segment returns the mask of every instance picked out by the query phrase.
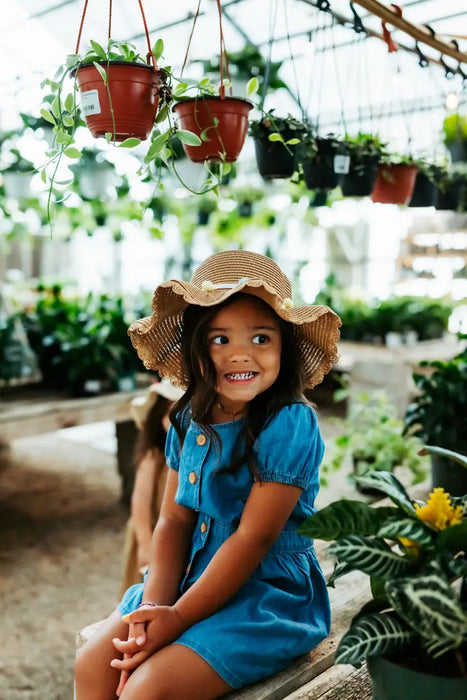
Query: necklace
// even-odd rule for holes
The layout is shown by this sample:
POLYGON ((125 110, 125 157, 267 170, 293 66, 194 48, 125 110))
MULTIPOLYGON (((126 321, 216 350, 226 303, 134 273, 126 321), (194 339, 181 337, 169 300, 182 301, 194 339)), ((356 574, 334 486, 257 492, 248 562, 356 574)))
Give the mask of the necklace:
POLYGON ((235 420, 235 417, 241 414, 244 410, 244 408, 241 408, 240 410, 232 412, 225 408, 221 402, 220 401, 216 401, 216 405, 222 413, 230 417, 232 421, 235 420))

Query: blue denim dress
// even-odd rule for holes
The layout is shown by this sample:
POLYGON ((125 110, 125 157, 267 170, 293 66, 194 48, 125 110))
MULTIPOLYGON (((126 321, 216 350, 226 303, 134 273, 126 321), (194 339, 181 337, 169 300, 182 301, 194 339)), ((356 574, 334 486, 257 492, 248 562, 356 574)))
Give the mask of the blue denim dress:
MULTIPOLYGON (((175 641, 192 649, 205 659, 226 682, 235 688, 257 681, 283 669, 297 656, 310 650, 328 635, 330 627, 330 607, 325 581, 315 554, 312 540, 296 533, 297 526, 314 511, 314 502, 319 486, 319 468, 324 448, 314 411, 309 406, 298 403, 282 408, 262 432, 255 443, 254 457, 263 481, 271 481, 300 486, 303 492, 281 534, 250 578, 221 610, 189 628, 175 641)), ((247 465, 243 465, 234 473, 217 473, 231 463, 235 443, 243 425, 243 418, 230 422, 212 426, 221 439, 222 451, 204 435, 200 426, 193 421, 189 423, 181 453, 175 430, 171 427, 167 437, 166 456, 168 465, 179 472, 179 483, 176 500, 179 504, 194 509, 199 515, 193 534, 187 571, 180 585, 181 595, 199 578, 221 545, 237 528, 254 480, 247 465)), ((119 606, 122 614, 133 611, 142 600, 143 584, 137 584, 126 591, 119 606)))

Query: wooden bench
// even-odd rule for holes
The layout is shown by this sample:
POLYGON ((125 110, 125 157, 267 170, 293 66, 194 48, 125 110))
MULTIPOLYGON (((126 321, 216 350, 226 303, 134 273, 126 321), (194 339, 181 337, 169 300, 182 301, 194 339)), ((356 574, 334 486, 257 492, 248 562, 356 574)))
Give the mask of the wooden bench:
MULTIPOLYGON (((364 700, 371 698, 371 684, 364 667, 357 672, 352 666, 347 665, 333 666, 335 651, 352 618, 364 602, 371 598, 368 577, 360 572, 355 572, 346 576, 346 581, 338 583, 335 589, 329 589, 332 616, 331 634, 313 650, 309 653, 296 659, 288 668, 263 681, 226 695, 224 700, 316 700, 320 698, 327 700, 364 700)), ((326 576, 330 573, 333 567, 333 561, 323 553, 328 543, 316 542, 316 549, 326 576)), ((76 641, 78 650, 102 624, 102 621, 88 626, 78 632, 76 641)))
POLYGON ((42 434, 66 428, 103 421, 114 421, 116 426, 117 448, 117 466, 122 482, 122 498, 129 504, 134 480, 134 448, 138 432, 130 415, 130 402, 135 396, 145 396, 145 389, 128 392, 118 392, 83 398, 71 398, 51 392, 30 389, 26 391, 18 391, 0 400, 0 445, 6 445, 14 439, 42 434))

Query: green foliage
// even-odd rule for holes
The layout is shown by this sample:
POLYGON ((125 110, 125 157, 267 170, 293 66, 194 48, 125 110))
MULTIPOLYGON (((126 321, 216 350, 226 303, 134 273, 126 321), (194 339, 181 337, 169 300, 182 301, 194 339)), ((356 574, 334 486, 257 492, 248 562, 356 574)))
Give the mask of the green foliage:
MULTIPOLYGON (((260 91, 264 90, 264 83, 266 68, 268 71, 268 91, 274 91, 280 88, 288 88, 279 76, 279 71, 283 62, 270 62, 268 66, 266 61, 257 47, 252 44, 247 43, 239 52, 229 52, 228 57, 229 70, 232 78, 247 80, 255 76, 258 80, 260 91)), ((220 69, 219 59, 217 58, 202 61, 204 73, 208 74, 219 73, 220 69)))
POLYGON ((467 414, 467 348, 451 360, 443 361, 422 362, 421 366, 432 370, 430 374, 414 373, 413 377, 418 393, 407 409, 405 417, 405 423, 406 431, 418 437, 426 444, 434 445, 465 454, 467 450, 467 434, 465 421, 467 414))
POLYGON ((30 347, 19 316, 16 312, 9 315, 2 311, 0 303, 0 383, 7 383, 15 379, 23 379, 28 377, 32 377, 38 373, 37 361, 30 347))
POLYGON ((342 152, 350 157, 354 167, 373 159, 378 160, 381 156, 385 146, 377 136, 370 134, 360 132, 355 136, 351 136, 347 134, 342 142, 342 152))
POLYGON ((413 484, 424 480, 426 460, 417 454, 423 444, 416 437, 404 435, 404 422, 397 418, 393 407, 389 405, 385 393, 370 395, 361 393, 352 402, 342 426, 343 433, 330 442, 322 466, 322 478, 325 483, 327 473, 342 467, 346 458, 353 462, 354 474, 349 478, 353 479, 370 471, 385 471, 390 472, 399 467, 404 467, 411 471, 413 484))
POLYGON ((446 499, 441 506, 439 500, 430 498, 430 505, 422 509, 423 503, 412 501, 402 485, 391 473, 374 472, 359 480, 377 489, 393 501, 394 507, 369 507, 357 501, 339 500, 306 519, 299 529, 300 533, 312 538, 335 539, 329 550, 337 559, 335 571, 327 585, 333 585, 336 579, 358 569, 369 576, 373 598, 357 613, 337 649, 336 662, 358 665, 370 656, 391 656, 410 650, 410 665, 416 669, 431 657, 444 662, 446 657, 459 660, 466 651, 467 637, 467 618, 462 581, 467 572, 466 552, 467 524, 465 517, 466 496, 462 499, 464 516, 461 508, 455 509, 461 499, 446 499), (446 518, 443 526, 438 524, 436 508, 445 508, 446 518))
POLYGON ((30 161, 22 156, 18 148, 11 148, 8 153, 15 159, 5 167, 1 169, 2 173, 10 172, 28 174, 32 175, 35 171, 35 165, 30 161))
POLYGON ((461 115, 457 113, 453 113, 445 118, 443 123, 444 141, 445 144, 450 144, 459 140, 467 140, 467 116, 461 115))

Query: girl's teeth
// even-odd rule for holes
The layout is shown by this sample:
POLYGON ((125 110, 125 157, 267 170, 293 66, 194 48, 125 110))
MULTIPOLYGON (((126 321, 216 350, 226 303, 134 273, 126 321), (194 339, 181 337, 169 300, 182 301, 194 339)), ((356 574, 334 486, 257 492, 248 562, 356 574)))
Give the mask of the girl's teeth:
POLYGON ((243 380, 251 378, 254 376, 254 373, 249 372, 247 373, 239 373, 233 374, 233 373, 228 375, 229 378, 234 379, 243 380))

